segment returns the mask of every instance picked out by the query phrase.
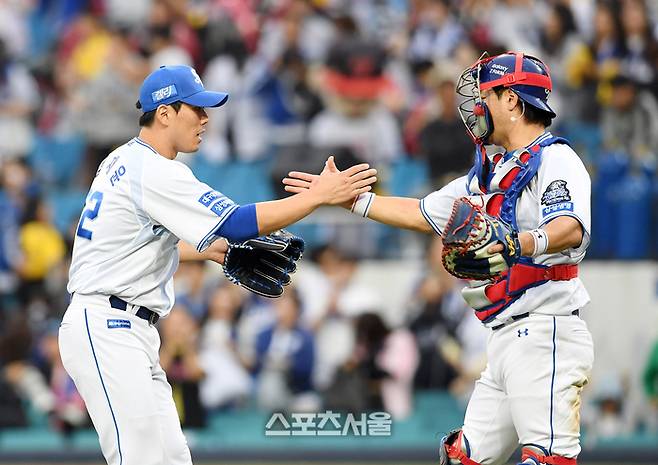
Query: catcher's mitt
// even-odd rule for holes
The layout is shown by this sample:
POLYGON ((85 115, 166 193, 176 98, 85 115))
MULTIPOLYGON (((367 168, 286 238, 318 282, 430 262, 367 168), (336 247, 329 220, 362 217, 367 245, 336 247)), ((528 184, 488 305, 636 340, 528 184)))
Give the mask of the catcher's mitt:
POLYGON ((445 228, 442 239, 443 243, 442 261, 447 271, 460 278, 482 280, 490 279, 509 269, 520 258, 521 250, 517 232, 509 225, 498 218, 488 215, 481 206, 476 205, 465 197, 455 200, 451 216, 445 228), (496 243, 502 243, 504 251, 491 254, 487 250, 496 243))
POLYGON ((296 261, 300 259, 304 250, 304 240, 284 230, 280 230, 266 236, 262 236, 239 243, 229 243, 229 247, 225 257, 224 266, 224 273, 230 281, 262 296, 273 298, 283 295, 283 287, 291 283, 290 274, 296 271, 296 261))

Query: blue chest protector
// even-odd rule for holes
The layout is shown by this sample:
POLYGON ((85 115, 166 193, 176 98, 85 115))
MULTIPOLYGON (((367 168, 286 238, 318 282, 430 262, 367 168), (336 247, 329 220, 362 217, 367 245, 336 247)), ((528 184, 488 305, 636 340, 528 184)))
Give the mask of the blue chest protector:
POLYGON ((541 164, 543 148, 556 143, 571 145, 568 141, 561 137, 554 136, 548 131, 530 146, 504 155, 498 166, 489 159, 484 148, 480 146, 476 147, 475 162, 468 175, 467 187, 469 195, 486 194, 499 192, 505 194, 498 217, 518 230, 516 214, 517 201, 523 190, 527 186, 537 173, 541 164), (500 186, 500 181, 515 168, 519 169, 511 184, 505 189, 500 186))
MULTIPOLYGON (((494 194, 498 203, 494 211, 489 213, 499 217, 518 230, 517 215, 516 209, 519 197, 524 189, 536 175, 541 165, 543 148, 556 143, 571 145, 566 139, 554 136, 548 132, 535 141, 532 145, 508 154, 494 156, 494 161, 490 160, 483 148, 477 147, 475 163, 469 173, 467 187, 469 195, 481 195, 494 194)), ((549 281, 573 279, 577 274, 577 265, 563 265, 547 266, 535 264, 531 257, 521 257, 520 261, 498 278, 486 285, 473 288, 468 287, 461 291, 467 302, 475 311, 478 318, 485 323, 489 322, 521 296, 526 290, 543 284, 549 281)))

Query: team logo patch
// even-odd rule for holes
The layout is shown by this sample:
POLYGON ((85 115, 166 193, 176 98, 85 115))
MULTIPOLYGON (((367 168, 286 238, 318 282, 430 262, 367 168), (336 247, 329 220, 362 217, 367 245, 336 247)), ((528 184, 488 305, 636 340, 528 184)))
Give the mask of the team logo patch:
POLYGON ((542 214, 544 218, 549 215, 557 212, 568 211, 573 211, 574 207, 572 202, 565 202, 545 207, 542 210, 542 214))
POLYGON ((177 95, 177 91, 176 86, 172 84, 166 87, 157 90, 152 93, 151 96, 154 103, 164 100, 177 95))
POLYGON ((211 211, 217 215, 217 216, 221 217, 225 211, 227 209, 235 205, 234 202, 229 199, 225 197, 224 198, 217 202, 211 207, 211 211))
POLYGON ((131 327, 131 323, 129 320, 121 319, 108 319, 107 322, 107 327, 110 329, 121 328, 125 328, 130 329, 131 327))
POLYGON ((567 187, 567 182, 563 180, 558 180, 551 182, 542 195, 541 202, 544 205, 549 206, 557 204, 571 201, 570 193, 567 187))
POLYGON ((199 203, 200 203, 206 207, 209 207, 211 203, 212 203, 217 199, 224 196, 218 192, 213 190, 212 190, 205 193, 198 199, 199 203))

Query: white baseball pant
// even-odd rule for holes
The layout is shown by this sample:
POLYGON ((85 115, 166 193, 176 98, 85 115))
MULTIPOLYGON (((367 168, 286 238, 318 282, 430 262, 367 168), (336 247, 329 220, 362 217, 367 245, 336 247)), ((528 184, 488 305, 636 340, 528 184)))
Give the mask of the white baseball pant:
POLYGON ((63 365, 74 381, 85 403, 99 438, 101 448, 108 465, 192 465, 191 455, 181 428, 170 386, 159 363, 160 338, 156 327, 129 312, 115 309, 110 306, 108 296, 75 294, 64 316, 59 333, 59 344, 63 365))
POLYGON ((532 444, 542 446, 549 454, 572 458, 579 454, 581 390, 588 380, 593 362, 593 348, 592 339, 584 321, 577 316, 557 316, 533 314, 490 333, 487 348, 488 363, 476 385, 468 405, 464 421, 463 432, 470 446, 470 459, 484 465, 505 464, 518 445, 532 444))

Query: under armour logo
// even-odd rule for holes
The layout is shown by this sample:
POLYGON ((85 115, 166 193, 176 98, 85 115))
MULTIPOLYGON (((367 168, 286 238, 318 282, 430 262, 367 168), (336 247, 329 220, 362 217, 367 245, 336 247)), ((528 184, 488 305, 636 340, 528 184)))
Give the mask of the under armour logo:
POLYGON ((519 339, 522 335, 524 336, 528 336, 528 332, 529 332, 528 328, 523 329, 525 330, 517 330, 519 339))

